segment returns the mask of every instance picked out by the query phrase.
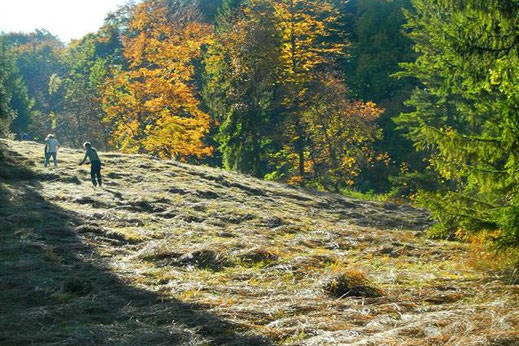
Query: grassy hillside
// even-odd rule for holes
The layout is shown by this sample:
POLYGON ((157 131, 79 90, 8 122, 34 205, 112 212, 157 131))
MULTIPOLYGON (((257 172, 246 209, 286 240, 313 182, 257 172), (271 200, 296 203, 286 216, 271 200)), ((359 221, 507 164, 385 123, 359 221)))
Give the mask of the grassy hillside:
POLYGON ((91 186, 87 166, 77 166, 83 152, 69 149, 61 149, 59 167, 43 168, 41 144, 0 141, 0 264, 0 344, 153 345, 195 344, 258 345, 282 344, 307 345, 361 344, 366 345, 415 345, 419 344, 500 345, 519 344, 519 286, 516 274, 499 275, 491 261, 479 270, 483 255, 466 244, 427 240, 422 235, 430 223, 425 212, 410 207, 350 199, 335 195, 307 191, 210 168, 157 160, 147 156, 101 153, 105 186, 101 189, 91 186))

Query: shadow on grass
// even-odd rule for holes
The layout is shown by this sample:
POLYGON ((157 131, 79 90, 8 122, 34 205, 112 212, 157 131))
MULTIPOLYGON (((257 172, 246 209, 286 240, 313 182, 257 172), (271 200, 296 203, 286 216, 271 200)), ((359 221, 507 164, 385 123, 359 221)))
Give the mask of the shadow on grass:
POLYGON ((0 228, 0 344, 67 344, 164 345, 189 344, 270 345, 270 341, 262 337, 248 334, 246 328, 229 322, 206 311, 204 307, 161 296, 149 291, 133 287, 110 272, 108 265, 110 259, 103 258, 80 239, 74 229, 83 223, 80 217, 72 212, 64 210, 45 200, 38 192, 38 175, 31 173, 29 168, 21 167, 1 154, 6 148, 0 144, 0 228))

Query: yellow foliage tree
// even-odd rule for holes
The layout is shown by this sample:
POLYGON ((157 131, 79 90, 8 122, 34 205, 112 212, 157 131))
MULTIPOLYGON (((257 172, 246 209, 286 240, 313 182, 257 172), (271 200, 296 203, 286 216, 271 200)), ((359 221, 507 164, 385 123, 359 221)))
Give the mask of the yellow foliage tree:
POLYGON ((319 78, 317 71, 325 63, 329 64, 334 55, 342 55, 347 44, 346 40, 335 37, 338 33, 333 31, 333 26, 338 20, 339 13, 330 0, 270 0, 273 7, 281 43, 281 79, 284 85, 285 94, 284 99, 284 105, 286 109, 286 134, 288 138, 288 145, 286 146, 293 156, 297 156, 297 168, 300 181, 304 181, 306 163, 305 155, 308 137, 304 122, 302 120, 303 112, 307 107, 309 88, 313 81, 319 78))
POLYGON ((341 186, 352 185, 363 168, 372 164, 376 161, 383 161, 389 159, 386 153, 377 154, 372 148, 372 143, 381 138, 381 131, 374 121, 382 114, 383 110, 371 102, 365 102, 348 99, 348 90, 343 81, 331 75, 323 74, 318 83, 319 92, 313 95, 311 104, 303 113, 302 119, 309 137, 307 169, 315 175, 315 180, 328 189, 338 191, 341 186))
POLYGON ((185 12, 177 16, 168 8, 166 0, 149 0, 136 5, 129 27, 127 36, 123 38, 124 56, 128 64, 127 70, 116 71, 113 78, 106 83, 103 102, 106 115, 105 122, 111 125, 111 142, 123 151, 132 153, 147 152, 159 155, 164 158, 176 157, 182 159, 190 157, 203 157, 212 154, 212 148, 204 143, 203 139, 210 129, 210 116, 200 109, 200 102, 193 82, 195 70, 193 62, 201 58, 203 45, 211 43, 213 28, 196 20, 192 14, 186 13, 187 9, 175 9, 185 12))

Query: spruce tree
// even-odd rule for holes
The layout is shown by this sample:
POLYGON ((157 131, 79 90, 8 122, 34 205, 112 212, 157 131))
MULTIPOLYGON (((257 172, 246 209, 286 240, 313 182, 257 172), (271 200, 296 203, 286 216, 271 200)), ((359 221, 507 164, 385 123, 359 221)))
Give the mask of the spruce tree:
POLYGON ((11 95, 8 89, 8 83, 10 72, 12 69, 12 65, 8 50, 4 41, 3 37, 0 37, 0 135, 2 136, 6 135, 8 131, 7 131, 14 115, 12 108, 10 107, 11 95))
POLYGON ((401 75, 417 77, 422 85, 414 91, 407 103, 415 110, 401 115, 398 120, 399 124, 407 130, 417 149, 428 153, 430 165, 445 182, 445 190, 434 194, 422 194, 419 199, 430 207, 438 222, 435 230, 441 235, 485 234, 490 236, 498 247, 519 247, 519 30, 519 0, 413 0, 414 12, 407 12, 408 26, 415 50, 419 55, 415 62, 403 64, 404 71, 401 75))

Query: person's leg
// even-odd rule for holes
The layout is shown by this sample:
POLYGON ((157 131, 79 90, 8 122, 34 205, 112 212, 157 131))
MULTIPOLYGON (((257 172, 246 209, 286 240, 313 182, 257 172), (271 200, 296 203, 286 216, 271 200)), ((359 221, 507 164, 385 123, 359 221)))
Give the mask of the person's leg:
POLYGON ((98 164, 97 173, 97 181, 99 186, 102 186, 101 169, 101 164, 98 164))
POLYGON ((53 153, 51 153, 53 159, 54 165, 55 166, 57 166, 57 153, 55 152, 53 153))
POLYGON ((95 168, 95 164, 91 163, 91 172, 90 170, 92 184, 95 186, 97 186, 95 175, 96 173, 95 168))
POLYGON ((50 157, 49 153, 45 153, 45 161, 44 165, 46 168, 49 164, 49 161, 50 157))

